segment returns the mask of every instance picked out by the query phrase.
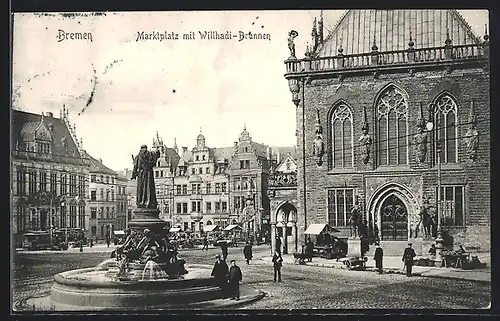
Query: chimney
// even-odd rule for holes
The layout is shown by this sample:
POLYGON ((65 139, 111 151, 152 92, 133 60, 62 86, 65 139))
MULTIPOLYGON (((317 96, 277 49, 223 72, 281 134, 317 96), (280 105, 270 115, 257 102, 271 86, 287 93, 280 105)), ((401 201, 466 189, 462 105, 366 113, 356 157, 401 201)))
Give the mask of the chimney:
POLYGON ((277 163, 279 164, 281 161, 281 157, 279 149, 277 151, 277 163))
POLYGON ((50 118, 53 118, 53 113, 51 112, 46 112, 46 116, 50 118))
POLYGON ((270 147, 268 145, 267 148, 267 156, 268 160, 272 160, 271 151, 270 147))

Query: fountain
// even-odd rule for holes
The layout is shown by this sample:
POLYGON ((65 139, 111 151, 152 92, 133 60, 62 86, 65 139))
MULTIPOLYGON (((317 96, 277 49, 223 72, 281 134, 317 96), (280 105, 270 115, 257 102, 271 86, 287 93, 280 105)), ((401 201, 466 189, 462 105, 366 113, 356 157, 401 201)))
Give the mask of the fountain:
POLYGON ((48 296, 32 300, 24 305, 59 311, 148 310, 208 308, 220 308, 254 301, 263 297, 263 293, 247 286, 241 286, 241 301, 233 301, 224 298, 224 293, 211 275, 211 266, 191 265, 185 268, 185 260, 178 258, 176 249, 168 242, 168 232, 165 228, 166 222, 159 219, 159 211, 157 207, 152 168, 159 156, 159 152, 150 151, 143 145, 138 156, 134 158, 134 169, 132 179, 137 178, 137 208, 134 212, 134 219, 129 222, 125 243, 114 251, 109 259, 92 268, 81 269, 63 272, 54 276, 54 283, 48 296))

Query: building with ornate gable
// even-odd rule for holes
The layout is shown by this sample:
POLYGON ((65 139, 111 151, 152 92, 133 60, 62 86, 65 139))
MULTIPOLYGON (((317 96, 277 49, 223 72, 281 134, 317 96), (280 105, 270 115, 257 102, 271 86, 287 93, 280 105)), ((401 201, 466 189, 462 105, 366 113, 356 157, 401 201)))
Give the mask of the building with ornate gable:
MULTIPOLYGON (((190 150, 185 146, 179 150, 175 140, 173 148, 167 147, 158 135, 153 141, 152 147, 160 149, 160 157, 154 171, 157 197, 160 211, 160 217, 171 227, 179 227, 184 230, 190 230, 196 233, 202 231, 204 226, 215 224, 222 228, 232 224, 237 224, 246 227, 247 232, 252 235, 270 229, 269 204, 269 199, 267 195, 267 184, 270 165, 278 163, 282 160, 280 154, 284 157, 295 148, 281 147, 270 147, 253 141, 245 127, 233 147, 208 147, 204 134, 200 133, 197 137, 195 146, 190 150)), ((129 202, 133 202, 131 194, 129 202)), ((136 206, 132 205, 130 212, 136 206)))
MULTIPOLYGON (((312 44, 303 58, 297 58, 293 52, 285 62, 286 74, 296 111, 299 156, 297 160, 298 172, 298 233, 303 240, 304 229, 313 223, 327 223, 341 230, 340 236, 349 237, 349 220, 352 208, 358 203, 369 231, 397 252, 411 239, 418 255, 425 252, 426 240, 433 241, 439 226, 447 244, 460 243, 473 250, 490 251, 490 106, 489 37, 486 30, 482 39, 474 34, 467 23, 456 10, 349 10, 342 17, 328 36, 323 37, 323 18, 313 25, 312 44), (426 237, 421 222, 422 209, 434 219, 432 237, 426 237)), ((300 34, 295 41, 307 41, 300 34)))
POLYGON ((76 126, 70 124, 68 117, 68 111, 64 106, 58 119, 51 113, 37 114, 13 110, 12 115, 11 149, 12 161, 12 192, 11 196, 12 204, 12 233, 18 246, 22 239, 22 234, 32 230, 50 231, 52 229, 64 229, 68 228, 89 230, 88 189, 88 178, 90 166, 89 161, 84 152, 82 140, 78 140, 76 133, 76 126))

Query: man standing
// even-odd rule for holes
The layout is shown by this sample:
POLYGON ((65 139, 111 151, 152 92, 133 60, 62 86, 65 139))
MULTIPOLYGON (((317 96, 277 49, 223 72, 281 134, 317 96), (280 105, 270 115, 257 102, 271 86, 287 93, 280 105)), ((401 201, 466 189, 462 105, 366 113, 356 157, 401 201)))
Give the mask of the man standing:
POLYGON ((251 260, 253 256, 252 251, 252 245, 247 241, 245 245, 243 250, 244 256, 246 260, 247 265, 249 265, 249 261, 251 260))
POLYGON ((376 245, 376 248, 374 256, 375 263, 378 270, 379 274, 382 274, 383 270, 382 271, 383 266, 382 261, 383 263, 383 251, 378 242, 376 245))
POLYGON ((412 267, 414 262, 413 260, 416 255, 414 250, 412 247, 412 243, 408 243, 408 247, 404 250, 403 258, 402 259, 406 268, 407 276, 410 277, 412 276, 412 267))
POLYGON ((229 283, 231 294, 232 295, 231 299, 239 300, 240 298, 239 282, 242 280, 242 274, 240 268, 236 265, 235 260, 231 260, 231 266, 229 272, 229 283))
POLYGON ((281 282, 281 269, 283 260, 280 253, 276 250, 272 259, 274 270, 274 281, 275 283, 278 277, 278 282, 281 282))
POLYGON ((219 244, 221 248, 223 259, 225 261, 226 261, 228 254, 228 246, 227 242, 223 241, 219 243, 219 244))
POLYGON ((228 274, 229 272, 228 267, 226 262, 222 260, 220 254, 216 254, 216 261, 213 268, 211 275, 215 278, 216 282, 223 292, 225 294, 227 290, 228 274))
POLYGON ((312 262, 313 252, 314 246, 313 242, 312 242, 310 237, 309 236, 306 246, 306 257, 308 258, 308 262, 312 262))
POLYGON ((207 252, 208 250, 208 240, 206 236, 204 236, 203 241, 203 245, 202 250, 206 249, 207 252))

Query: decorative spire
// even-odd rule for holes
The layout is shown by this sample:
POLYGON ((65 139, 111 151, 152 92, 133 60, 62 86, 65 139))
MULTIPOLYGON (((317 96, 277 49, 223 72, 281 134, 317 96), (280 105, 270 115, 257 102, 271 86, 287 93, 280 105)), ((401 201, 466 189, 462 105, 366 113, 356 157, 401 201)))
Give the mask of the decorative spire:
POLYGON ((487 26, 485 23, 485 33, 483 37, 484 41, 484 42, 488 42, 489 40, 489 38, 487 26))
POLYGON ((342 40, 342 38, 340 38, 340 45, 338 50, 338 54, 341 55, 343 55, 342 40))
POLYGON ((176 143, 176 139, 174 136, 174 143, 173 148, 177 153, 178 149, 177 142, 176 143))
POLYGON ((246 123, 244 123, 244 129, 242 130, 246 131, 246 123))
POLYGON ((414 43, 412 37, 412 33, 410 29, 410 36, 408 45, 410 49, 413 49, 414 45, 414 43))
POLYGON ((367 117, 366 106, 363 106, 363 121, 362 130, 364 131, 368 131, 369 129, 369 125, 367 119, 367 117))
POLYGON ((425 126, 425 121, 423 109, 423 105, 422 102, 419 102, 420 115, 417 121, 417 127, 424 128, 425 126))
POLYGON ((322 30, 324 29, 323 24, 323 10, 321 10, 320 15, 320 19, 318 23, 319 43, 323 43, 324 40, 323 35, 324 31, 322 30))
POLYGON ((308 44, 307 42, 305 56, 308 57, 310 56, 309 42, 308 44))
POLYGON ((378 48, 376 44, 376 38, 374 34, 373 40, 372 51, 378 51, 378 48))
POLYGON ((475 128, 476 126, 476 119, 475 110, 474 101, 471 101, 471 104, 469 116, 469 124, 470 128, 475 128))
POLYGON ((447 28, 446 35, 445 45, 450 46, 452 44, 452 40, 450 39, 449 28, 447 28))
POLYGON ((200 127, 200 135, 202 132, 202 127, 200 127))

